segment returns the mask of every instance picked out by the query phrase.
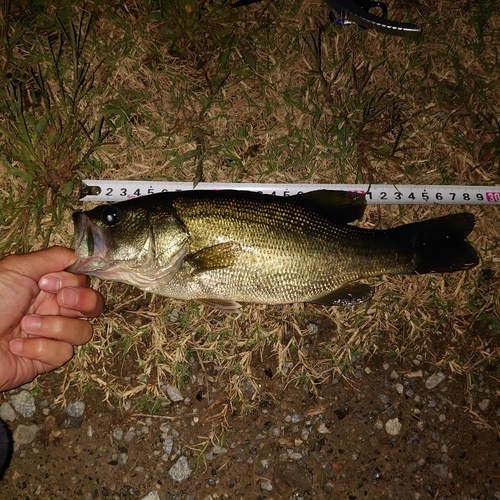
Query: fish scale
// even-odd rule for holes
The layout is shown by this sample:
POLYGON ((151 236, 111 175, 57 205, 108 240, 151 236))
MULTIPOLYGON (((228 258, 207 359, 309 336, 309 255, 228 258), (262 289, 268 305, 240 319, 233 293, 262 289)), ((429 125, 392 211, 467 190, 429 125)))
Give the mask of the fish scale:
POLYGON ((231 191, 185 191, 174 193, 163 193, 103 206, 74 215, 77 262, 72 271, 133 284, 145 290, 179 299, 194 299, 214 306, 231 308, 238 307, 240 302, 275 304, 299 302, 314 302, 328 304, 351 304, 370 297, 373 291, 368 285, 355 283, 360 279, 383 275, 457 271, 473 267, 479 261, 476 252, 464 239, 475 225, 472 214, 457 214, 387 230, 373 230, 356 227, 348 223, 363 215, 364 197, 356 193, 322 191, 287 197, 276 197, 253 192, 231 191))

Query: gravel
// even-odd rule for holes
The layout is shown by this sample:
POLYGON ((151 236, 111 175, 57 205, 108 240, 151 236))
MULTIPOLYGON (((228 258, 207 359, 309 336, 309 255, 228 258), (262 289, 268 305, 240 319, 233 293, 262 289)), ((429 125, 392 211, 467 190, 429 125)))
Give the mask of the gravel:
POLYGON ((23 390, 18 394, 11 396, 10 401, 15 411, 21 415, 26 418, 32 418, 36 411, 35 401, 32 395, 26 390, 23 390))
POLYGON ((167 385, 165 389, 166 392, 169 398, 174 402, 179 402, 184 400, 184 398, 179 390, 175 387, 171 385, 167 385))
POLYGON ((181 456, 174 465, 170 468, 169 473, 170 477, 175 481, 179 482, 183 482, 188 479, 192 472, 187 457, 181 456))
POLYGON ((443 372, 439 372, 437 373, 432 375, 428 377, 425 383, 425 387, 430 390, 434 389, 435 388, 444 381, 446 380, 446 376, 443 372))
POLYGON ((38 433, 40 429, 37 425, 31 425, 27 426, 22 424, 17 426, 13 434, 13 440, 16 447, 32 443, 38 433))
POLYGON ((77 400, 78 401, 73 401, 69 403, 67 407, 63 410, 71 417, 78 418, 81 418, 83 415, 86 407, 85 402, 77 400))
POLYGON ((16 418, 16 413, 14 409, 8 402, 5 402, 0 405, 0 419, 4 420, 5 421, 13 422, 16 418))
POLYGON ((156 491, 152 491, 148 493, 148 494, 141 498, 141 500, 160 500, 160 496, 158 492, 156 491))
POLYGON ((391 419, 386 422, 385 425, 385 429, 387 433, 388 434, 392 436, 397 436, 400 432, 402 428, 402 425, 398 418, 394 418, 396 419, 391 419))
MULTIPOLYGON (((396 363, 378 363, 374 357, 367 366, 359 365, 360 378, 321 384, 317 396, 289 383, 284 390, 280 378, 263 378, 266 384, 257 396, 261 402, 250 412, 225 414, 227 428, 222 435, 217 426, 220 421, 210 409, 214 401, 223 401, 223 386, 210 381, 210 398, 197 399, 198 384, 184 387, 184 404, 169 404, 154 417, 130 415, 75 394, 63 410, 40 392, 37 401, 25 390, 11 391, 0 407, 0 412, 10 424, 15 444, 12 471, 23 476, 23 483, 10 482, 4 497, 48 497, 50 488, 62 488, 65 497, 156 500, 173 499, 192 500, 214 498, 226 491, 231 498, 378 498, 383 490, 386 497, 422 500, 429 498, 500 498, 500 487, 494 486, 500 450, 493 431, 481 425, 478 416, 499 418, 500 400, 493 379, 467 394, 452 374, 425 372, 425 359, 419 360, 421 369, 414 371, 412 358, 404 365, 396 363), (103 489, 97 494, 84 478, 97 476, 103 489), (473 418, 463 411, 472 396, 475 403, 473 418), (204 436, 211 436, 205 445, 198 445, 204 436), (24 493, 17 491, 20 484, 26 484, 24 493), (76 427, 67 426, 68 422, 79 423, 76 427)), ((209 374, 194 369, 193 380, 208 380, 209 374)))

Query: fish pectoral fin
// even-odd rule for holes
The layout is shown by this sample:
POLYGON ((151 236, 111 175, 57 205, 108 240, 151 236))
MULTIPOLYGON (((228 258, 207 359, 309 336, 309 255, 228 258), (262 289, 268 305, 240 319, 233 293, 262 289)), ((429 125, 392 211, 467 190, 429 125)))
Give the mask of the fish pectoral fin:
POLYGON ((332 222, 336 224, 344 225, 359 219, 363 216, 366 206, 366 199, 364 194, 355 192, 335 190, 317 190, 293 196, 291 200, 313 210, 332 222))
POLYGON ((233 265, 243 250, 241 246, 237 243, 231 241, 204 248, 197 252, 186 256, 185 261, 193 267, 192 273, 195 274, 215 269, 227 268, 233 265))
POLYGON ((351 305, 365 301, 372 297, 374 291, 371 285, 359 283, 349 283, 333 291, 314 299, 308 302, 324 305, 342 305, 346 306, 351 305))
POLYGON ((241 308, 240 304, 236 302, 231 300, 215 299, 195 299, 198 303, 214 308, 229 310, 235 310, 241 308))

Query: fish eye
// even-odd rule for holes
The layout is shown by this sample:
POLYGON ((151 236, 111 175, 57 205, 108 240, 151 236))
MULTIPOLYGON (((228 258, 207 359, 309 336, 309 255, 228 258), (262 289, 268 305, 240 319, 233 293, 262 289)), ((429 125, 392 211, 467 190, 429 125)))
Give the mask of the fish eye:
POLYGON ((109 226, 112 226, 118 223, 120 219, 118 211, 115 207, 111 206, 105 208, 102 213, 102 219, 105 224, 109 226))

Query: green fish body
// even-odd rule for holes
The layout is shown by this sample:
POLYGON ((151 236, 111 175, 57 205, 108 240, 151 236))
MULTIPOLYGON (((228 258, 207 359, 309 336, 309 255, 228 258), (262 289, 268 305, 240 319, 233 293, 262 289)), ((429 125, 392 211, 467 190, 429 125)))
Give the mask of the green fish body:
POLYGON ((240 191, 194 191, 163 193, 98 207, 90 211, 74 213, 77 262, 71 267, 70 271, 128 283, 150 292, 178 299, 193 299, 216 307, 235 308, 242 302, 269 304, 308 302, 327 304, 349 304, 365 300, 372 295, 372 287, 355 281, 386 274, 402 274, 457 271, 471 268, 477 264, 479 258, 471 245, 464 240, 474 226, 474 216, 465 212, 402 226, 388 230, 369 230, 350 225, 362 215, 365 207, 364 196, 356 193, 337 191, 319 191, 288 197, 280 197, 240 191))

